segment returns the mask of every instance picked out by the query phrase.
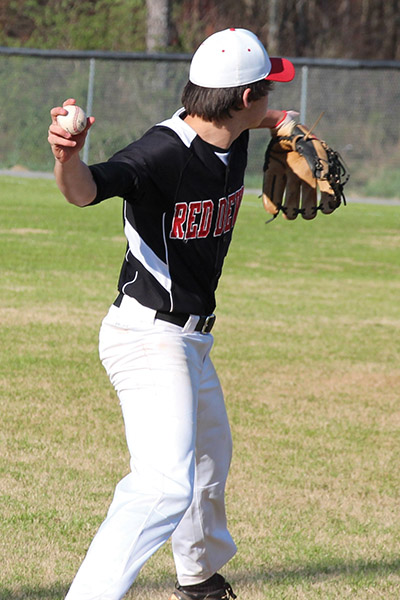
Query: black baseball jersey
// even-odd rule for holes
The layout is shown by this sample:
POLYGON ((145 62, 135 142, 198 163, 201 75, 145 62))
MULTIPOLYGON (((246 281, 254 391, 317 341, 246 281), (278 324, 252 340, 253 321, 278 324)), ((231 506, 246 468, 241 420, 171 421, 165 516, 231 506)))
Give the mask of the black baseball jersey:
POLYGON ((153 127, 142 137, 114 155, 108 162, 92 165, 90 169, 97 185, 97 196, 92 205, 114 196, 124 198, 123 209, 124 229, 127 240, 127 248, 120 274, 118 289, 148 307, 162 311, 206 315, 212 313, 215 307, 215 292, 229 245, 244 191, 244 174, 247 161, 248 131, 243 132, 231 145, 226 165, 218 155, 218 149, 202 140, 184 120, 182 111, 178 111, 173 117, 153 127))

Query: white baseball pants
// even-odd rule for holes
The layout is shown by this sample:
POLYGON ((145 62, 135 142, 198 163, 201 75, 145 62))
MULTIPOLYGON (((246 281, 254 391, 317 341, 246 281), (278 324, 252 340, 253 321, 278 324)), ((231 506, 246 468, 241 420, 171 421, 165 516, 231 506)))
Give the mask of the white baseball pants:
POLYGON ((213 341, 212 335, 193 332, 198 317, 192 317, 184 328, 155 319, 155 311, 144 307, 125 295, 120 307, 112 306, 100 329, 100 357, 120 400, 131 461, 131 472, 119 482, 106 518, 95 536, 67 595, 66 600, 120 600, 129 589, 141 568, 151 555, 172 536, 172 548, 178 579, 181 585, 189 585, 205 581, 226 563, 236 552, 236 547, 227 529, 224 499, 224 491, 231 458, 231 437, 221 388, 209 355, 213 341))

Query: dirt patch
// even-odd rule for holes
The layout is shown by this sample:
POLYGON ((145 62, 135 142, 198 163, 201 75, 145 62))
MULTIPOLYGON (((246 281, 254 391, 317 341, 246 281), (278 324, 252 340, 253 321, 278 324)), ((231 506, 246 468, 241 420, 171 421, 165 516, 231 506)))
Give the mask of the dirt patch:
POLYGON ((52 233, 51 231, 46 229, 26 228, 13 228, 11 229, 0 229, 0 233, 3 234, 28 235, 33 234, 48 234, 52 233))

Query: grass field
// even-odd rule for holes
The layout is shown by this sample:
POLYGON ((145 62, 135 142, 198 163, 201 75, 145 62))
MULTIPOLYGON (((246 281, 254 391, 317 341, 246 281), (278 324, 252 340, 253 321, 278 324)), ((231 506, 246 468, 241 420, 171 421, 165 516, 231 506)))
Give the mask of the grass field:
MULTIPOLYGON (((269 224, 256 196, 245 197, 219 291, 213 357, 223 384, 234 437, 234 457, 227 493, 228 516, 239 552, 223 571, 241 600, 325 599, 398 599, 400 595, 400 366, 400 207, 350 204, 329 217, 321 215, 313 222, 277 220, 269 224)), ((122 236, 120 202, 115 199, 91 209, 76 209, 62 199, 53 181, 1 177, 0 251, 2 275, 0 292, 1 344, 0 380, 2 417, 1 438, 0 599, 62 599, 95 531, 105 515, 115 484, 129 469, 119 405, 96 354, 99 324, 113 299, 125 244, 122 236)), ((149 560, 127 598, 166 600, 175 579, 169 544, 149 560)))

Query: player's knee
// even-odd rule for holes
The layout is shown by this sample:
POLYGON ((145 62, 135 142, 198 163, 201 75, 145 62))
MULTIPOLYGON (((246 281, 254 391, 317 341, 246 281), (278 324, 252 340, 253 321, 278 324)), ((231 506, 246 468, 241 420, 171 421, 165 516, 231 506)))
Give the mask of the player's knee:
POLYGON ((165 496, 166 496, 166 500, 170 502, 177 514, 181 513, 183 515, 187 510, 191 504, 193 497, 193 486, 190 481, 185 482, 175 482, 166 489, 165 496))

